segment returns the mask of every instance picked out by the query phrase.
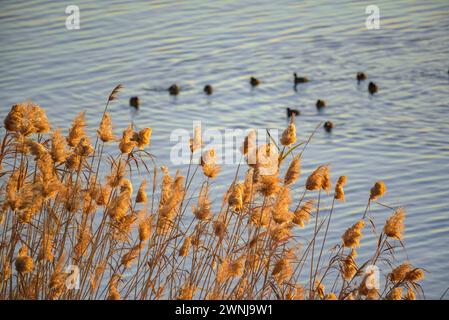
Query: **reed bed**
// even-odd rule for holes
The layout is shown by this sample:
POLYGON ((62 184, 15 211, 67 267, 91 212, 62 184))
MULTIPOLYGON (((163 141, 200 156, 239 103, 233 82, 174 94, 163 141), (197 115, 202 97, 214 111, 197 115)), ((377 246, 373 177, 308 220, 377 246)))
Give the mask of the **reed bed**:
POLYGON ((331 178, 329 165, 321 165, 300 183, 302 155, 312 136, 298 143, 294 120, 289 124, 278 141, 258 146, 254 144, 255 132, 250 132, 241 149, 247 158, 254 157, 255 161, 237 168, 245 176, 240 182, 238 171, 228 185, 221 203, 212 203, 213 181, 220 173, 220 166, 216 163, 214 150, 202 150, 201 132, 196 129, 190 143, 191 156, 201 152, 201 163, 191 162, 185 175, 180 172, 171 173, 166 166, 159 167, 150 151, 151 127, 136 132, 131 124, 118 138, 114 135, 111 117, 107 111, 122 87, 117 85, 107 99, 94 142, 87 136, 84 112, 76 117, 66 135, 59 129, 52 130, 43 109, 31 103, 14 105, 4 120, 4 133, 0 148, 0 299, 305 299, 326 300, 381 299, 410 300, 425 296, 419 284, 425 272, 407 262, 399 263, 395 258, 396 250, 404 250, 402 241, 405 215, 404 208, 393 208, 379 202, 386 191, 384 182, 378 181, 367 194, 367 206, 342 235, 340 241, 330 246, 327 242, 334 208, 344 204, 346 177, 331 178), (363 238, 363 233, 373 233, 378 245, 364 262, 357 258, 357 251, 363 238), (371 274, 365 270, 379 262, 387 264, 391 270, 382 276, 380 288, 370 285, 371 274), (385 211, 385 224, 379 229, 370 215, 372 205, 385 211), (77 266, 79 270, 79 288, 72 289, 76 276, 68 266, 77 266), (297 237, 305 228, 312 230, 312 238, 306 239, 297 237), (105 155, 104 148, 110 144, 116 151, 105 155), (133 186, 131 176, 138 176, 141 184, 133 186), (327 209, 322 204, 326 197, 333 204, 327 209), (193 185, 194 177, 201 177, 200 185, 193 185))

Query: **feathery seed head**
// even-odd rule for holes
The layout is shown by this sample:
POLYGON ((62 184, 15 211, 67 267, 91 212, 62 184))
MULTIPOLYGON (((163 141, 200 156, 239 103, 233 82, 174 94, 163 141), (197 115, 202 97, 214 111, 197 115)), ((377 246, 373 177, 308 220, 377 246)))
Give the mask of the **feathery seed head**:
POLYGON ((370 193, 370 201, 374 201, 380 198, 384 195, 386 191, 386 187, 384 182, 383 181, 379 181, 375 183, 375 185, 371 188, 370 193))
POLYGON ((146 180, 143 180, 138 190, 136 197, 136 203, 146 203, 147 201, 147 194, 145 190, 146 184, 146 180))
POLYGON ((353 249, 359 246, 361 237, 362 237, 362 233, 361 232, 365 225, 365 224, 364 220, 360 220, 352 226, 346 230, 342 237, 343 242, 343 246, 348 247, 353 249))
POLYGON ((301 164, 300 163, 300 159, 297 155, 291 162, 287 171, 284 178, 284 183, 286 186, 290 186, 296 182, 300 175, 301 164))
POLYGON ((18 256, 16 257, 15 266, 17 271, 22 274, 31 272, 34 268, 34 264, 33 259, 29 256, 28 255, 26 246, 22 246, 19 250, 18 256))
POLYGON ((134 135, 134 131, 133 131, 131 126, 128 126, 123 132, 122 137, 119 143, 119 147, 120 151, 124 154, 128 154, 137 146, 137 142, 133 140, 134 135))
POLYGON ((388 218, 384 226, 384 231, 387 236, 393 238, 400 240, 402 239, 402 235, 404 228, 405 211, 403 208, 399 208, 393 215, 388 218))
POLYGON ((287 128, 283 131, 280 141, 280 143, 284 146, 289 146, 295 143, 296 141, 296 127, 294 123, 294 117, 291 117, 291 121, 287 128))
POLYGON ((70 129, 67 138, 67 142, 70 147, 76 147, 82 138, 86 136, 84 129, 86 125, 85 116, 85 112, 80 112, 76 117, 72 123, 72 125, 70 129))
POLYGON ((344 190, 343 188, 346 182, 346 176, 340 176, 337 182, 335 189, 335 193, 334 197, 336 200, 345 201, 345 197, 344 190))
POLYGON ((112 122, 110 114, 106 111, 102 119, 99 127, 97 131, 97 133, 102 142, 107 142, 115 140, 116 138, 113 133, 112 126, 112 122))

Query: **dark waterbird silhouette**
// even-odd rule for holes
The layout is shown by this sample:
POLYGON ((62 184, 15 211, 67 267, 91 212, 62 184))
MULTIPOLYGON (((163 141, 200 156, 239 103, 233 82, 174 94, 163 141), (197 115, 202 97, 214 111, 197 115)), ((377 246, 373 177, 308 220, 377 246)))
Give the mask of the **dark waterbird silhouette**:
POLYGON ((176 84, 172 84, 168 89, 168 90, 171 96, 172 95, 178 95, 180 91, 180 87, 176 84))
POLYGON ((137 110, 138 108, 139 110, 140 105, 140 101, 139 97, 135 96, 134 96, 132 97, 131 97, 129 101, 129 105, 137 110))
POLYGON ((211 85, 207 84, 208 85, 205 85, 203 90, 207 95, 211 95, 213 92, 213 87, 211 85))
POLYGON ((251 76, 250 81, 251 86, 255 87, 259 85, 260 84, 260 80, 254 77, 252 77, 251 76))
POLYGON ((289 118, 293 116, 298 116, 300 115, 300 111, 295 109, 290 109, 288 106, 286 109, 288 119, 289 118))
POLYGON ((356 77, 358 82, 360 82, 366 80, 367 77, 365 73, 363 72, 357 72, 357 76, 356 77))
POLYGON ((295 86, 299 84, 308 82, 310 80, 307 77, 303 76, 299 77, 296 72, 292 75, 294 75, 294 82, 295 86))
POLYGON ((323 126, 326 131, 327 132, 331 132, 333 128, 334 125, 333 124, 331 121, 326 121, 323 126))
POLYGON ((375 83, 371 82, 370 82, 368 86, 368 90, 371 95, 372 95, 378 92, 378 87, 375 83))
POLYGON ((324 100, 318 99, 316 103, 316 107, 317 109, 321 109, 325 107, 326 107, 326 102, 324 100))

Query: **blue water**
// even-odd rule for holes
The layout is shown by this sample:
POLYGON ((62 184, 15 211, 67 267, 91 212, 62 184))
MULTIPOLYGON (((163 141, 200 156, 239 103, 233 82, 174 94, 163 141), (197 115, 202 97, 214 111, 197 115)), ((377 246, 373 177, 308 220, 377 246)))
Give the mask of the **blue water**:
MULTIPOLYGON (((377 180, 384 180, 389 190, 382 201, 394 206, 403 205, 407 211, 405 239, 408 257, 414 265, 425 268, 428 272, 422 284, 427 298, 438 298, 449 285, 449 141, 449 3, 445 1, 375 1, 380 9, 380 30, 367 30, 365 8, 371 1, 316 1, 305 3, 293 1, 152 1, 72 1, 10 1, 0 2, 0 116, 4 117, 12 104, 29 99, 45 108, 53 126, 66 128, 79 111, 86 110, 89 124, 94 131, 109 91, 120 82, 125 86, 118 101, 111 106, 110 111, 118 133, 132 120, 127 99, 137 94, 141 100, 141 109, 133 121, 138 127, 151 126, 153 130, 151 151, 160 163, 169 164, 170 133, 177 128, 191 129, 193 120, 201 120, 204 128, 285 128, 285 106, 297 108, 303 113, 297 120, 299 138, 304 141, 321 121, 331 120, 335 127, 331 135, 319 129, 303 159, 302 183, 310 170, 323 163, 331 163, 333 180, 343 174, 348 176, 347 202, 336 209, 329 241, 337 242, 341 233, 363 213, 370 187, 377 180), (65 7, 69 4, 78 4, 81 14, 81 30, 70 31, 65 28, 65 7), (367 83, 357 84, 355 76, 356 71, 363 71, 381 88, 377 95, 370 97, 366 89, 367 83), (291 83, 293 70, 312 80, 294 92, 291 83), (159 90, 175 82, 184 89, 176 99, 159 90), (263 80, 263 85, 252 91, 247 81, 252 74, 263 80), (318 99, 325 99, 328 105, 324 111, 318 113, 313 103, 318 99), (211 97, 205 97, 201 88, 210 82, 216 90, 211 97)), ((223 170, 215 185, 217 191, 223 191, 236 166, 223 166, 223 170)), ((374 218, 380 226, 390 212, 375 206, 374 218)), ((369 236, 364 239, 360 254, 373 245, 373 238, 369 236)), ((221 194, 215 196, 219 203, 221 194)))

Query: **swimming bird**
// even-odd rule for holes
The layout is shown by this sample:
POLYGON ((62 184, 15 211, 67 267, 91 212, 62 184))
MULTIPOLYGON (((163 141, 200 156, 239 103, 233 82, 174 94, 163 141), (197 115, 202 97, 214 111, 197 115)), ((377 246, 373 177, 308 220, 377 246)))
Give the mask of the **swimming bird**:
POLYGON ((300 111, 295 109, 290 109, 288 106, 286 109, 288 119, 289 118, 293 116, 298 116, 300 115, 300 111))
POLYGON ((180 91, 180 87, 176 84, 172 84, 168 89, 168 90, 171 96, 172 95, 178 95, 180 91))
POLYGON ((213 92, 213 87, 211 85, 207 84, 207 86, 206 84, 203 90, 207 95, 211 95, 213 92))
POLYGON ((371 82, 370 82, 368 86, 368 90, 371 95, 373 95, 373 94, 378 92, 378 87, 375 83, 371 82))
POLYGON ((294 75, 294 83, 295 85, 308 82, 310 80, 306 77, 298 77, 296 72, 292 75, 294 75))
POLYGON ((326 102, 324 100, 318 99, 316 103, 316 105, 317 109, 321 109, 325 107, 326 107, 326 102))
POLYGON ((139 109, 140 104, 140 100, 139 97, 135 96, 134 96, 132 97, 131 97, 129 102, 130 106, 136 109, 136 110, 139 109))
POLYGON ((323 126, 324 128, 327 132, 331 132, 333 128, 333 123, 330 121, 326 121, 323 126))
POLYGON ((260 84, 260 80, 254 77, 251 77, 250 80, 251 87, 252 86, 254 87, 259 85, 260 84))
POLYGON ((362 80, 366 80, 367 77, 365 73, 363 72, 357 72, 357 77, 356 75, 358 82, 364 81, 362 80))

